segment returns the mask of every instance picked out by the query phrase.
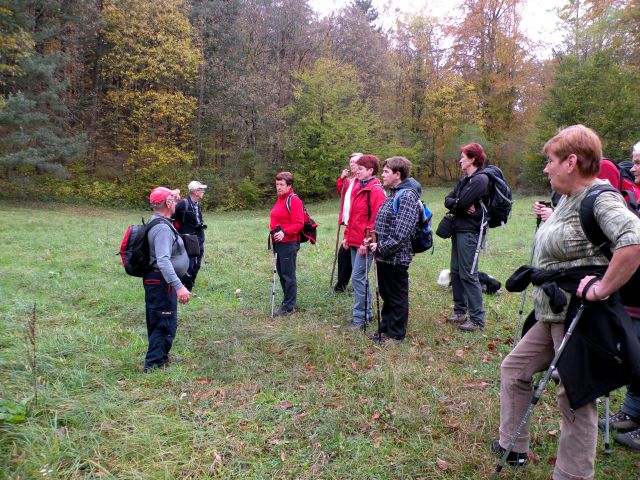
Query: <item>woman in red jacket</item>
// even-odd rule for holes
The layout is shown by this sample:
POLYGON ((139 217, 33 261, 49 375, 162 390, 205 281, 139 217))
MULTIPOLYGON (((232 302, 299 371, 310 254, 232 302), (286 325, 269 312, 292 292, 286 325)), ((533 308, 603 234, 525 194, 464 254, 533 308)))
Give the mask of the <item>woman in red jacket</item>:
POLYGON ((379 168, 379 158, 373 155, 363 155, 357 161, 356 177, 358 181, 358 188, 351 196, 351 204, 348 221, 344 232, 343 248, 350 248, 352 261, 352 284, 354 291, 354 299, 353 316, 350 323, 350 328, 363 328, 367 322, 372 320, 371 297, 367 275, 373 259, 373 253, 363 246, 366 229, 373 230, 378 210, 387 197, 379 180, 375 177, 379 168))
POLYGON ((270 228, 273 242, 274 252, 277 256, 276 266, 283 292, 283 300, 279 310, 275 312, 274 317, 289 315, 294 312, 296 305, 297 288, 296 273, 296 264, 297 252, 300 246, 299 235, 304 223, 303 203, 293 190, 293 174, 289 172, 279 172, 275 178, 275 183, 277 199, 270 213, 270 228))

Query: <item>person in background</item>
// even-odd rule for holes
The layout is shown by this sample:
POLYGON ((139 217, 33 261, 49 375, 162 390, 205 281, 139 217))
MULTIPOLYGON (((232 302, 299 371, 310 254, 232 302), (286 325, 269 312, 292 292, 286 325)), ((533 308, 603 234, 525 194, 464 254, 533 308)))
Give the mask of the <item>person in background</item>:
POLYGON ((190 291, 183 285, 180 279, 188 271, 189 259, 182 240, 175 232, 170 221, 175 211, 176 203, 179 199, 179 190, 173 190, 163 187, 157 187, 150 192, 149 201, 154 215, 148 220, 162 219, 147 232, 150 256, 150 271, 142 278, 145 292, 145 308, 148 337, 148 349, 145 359, 143 372, 147 373, 155 368, 163 368, 169 363, 177 360, 169 354, 177 331, 177 303, 187 303, 191 295, 190 291))
POLYGON ((380 208, 375 221, 376 242, 370 242, 371 238, 366 239, 366 243, 375 254, 380 294, 384 302, 381 314, 380 336, 373 334, 372 339, 381 343, 390 340, 402 341, 406 337, 409 313, 409 280, 408 269, 413 257, 411 241, 420 213, 419 200, 421 193, 421 186, 414 178, 408 178, 412 162, 403 157, 396 156, 386 159, 383 163, 382 178, 384 187, 390 190, 390 194, 380 208), (398 210, 394 212, 394 202, 398 210))
POLYGON ((357 159, 356 175, 359 186, 351 195, 351 205, 347 224, 344 233, 343 248, 350 250, 352 262, 352 284, 354 291, 354 303, 352 317, 349 323, 349 327, 355 329, 364 329, 366 324, 372 320, 372 301, 371 292, 368 280, 368 274, 373 257, 371 251, 364 246, 365 234, 366 229, 373 230, 378 210, 387 197, 380 182, 376 177, 379 167, 379 158, 373 155, 363 155, 357 159))
MULTIPOLYGON (((351 203, 351 195, 360 187, 356 177, 357 161, 362 155, 362 153, 352 153, 349 158, 349 169, 344 169, 336 182, 336 187, 338 192, 341 196, 341 200, 339 218, 339 225, 347 226, 351 203)), ((335 293, 339 293, 344 292, 348 284, 352 274, 351 254, 348 248, 342 247, 338 249, 338 256, 337 260, 338 268, 338 274, 336 283, 333 289, 335 293)))
POLYGON ((273 243, 274 252, 277 256, 276 266, 283 292, 283 298, 280 308, 274 313, 274 317, 286 316, 295 312, 297 298, 297 290, 296 267, 297 253, 300 247, 299 236, 304 224, 304 213, 302 201, 293 191, 294 176, 289 172, 279 172, 275 178, 275 186, 277 199, 270 213, 270 232, 273 243))
MULTIPOLYGON (((615 437, 617 442, 635 451, 640 451, 640 383, 633 382, 627 386, 627 390, 622 407, 619 411, 610 416, 609 423, 611 428, 618 431, 615 437)), ((640 142, 633 147, 632 154, 632 161, 633 165, 630 171, 634 174, 636 184, 640 184, 640 142)), ((639 338, 640 338, 640 305, 625 305, 626 310, 632 320, 639 338)), ((640 199, 640 193, 637 193, 636 200, 640 199)), ((614 166, 615 170, 619 177, 618 169, 614 166)), ((604 421, 602 421, 600 426, 604 426, 604 421)))
POLYGON ((188 186, 189 194, 185 199, 179 202, 176 206, 174 216, 176 227, 179 233, 184 234, 195 234, 198 239, 200 247, 200 254, 196 257, 190 257, 188 271, 182 279, 183 284, 191 292, 195 282, 201 265, 204 254, 205 242, 205 235, 204 230, 208 227, 203 221, 202 211, 200 203, 208 186, 196 180, 190 182, 188 186))
POLYGON ((486 213, 485 208, 481 205, 482 201, 489 193, 489 177, 481 173, 486 160, 486 155, 481 145, 474 143, 461 147, 460 166, 465 175, 445 198, 444 205, 455 217, 450 267, 451 282, 454 302, 454 310, 447 320, 457 326, 461 331, 472 332, 485 327, 485 313, 483 307, 482 289, 478 277, 478 265, 472 265, 480 237, 481 228, 486 228, 485 217, 486 213))

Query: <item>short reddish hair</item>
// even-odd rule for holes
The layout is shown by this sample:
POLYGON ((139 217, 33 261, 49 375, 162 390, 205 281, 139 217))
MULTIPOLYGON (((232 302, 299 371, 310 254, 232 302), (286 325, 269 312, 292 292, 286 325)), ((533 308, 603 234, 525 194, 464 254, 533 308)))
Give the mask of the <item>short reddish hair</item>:
POLYGON ((470 143, 460 148, 460 152, 465 154, 468 158, 473 159, 473 165, 478 168, 482 168, 486 161, 486 154, 483 148, 480 144, 476 143, 470 143))
POLYGON ((374 155, 365 154, 358 158, 356 162, 357 164, 362 166, 366 168, 373 168, 373 175, 376 176, 379 168, 379 158, 374 155))
POLYGON ((275 178, 276 181, 285 181, 285 182, 287 186, 293 186, 294 181, 294 177, 292 173, 284 171, 278 173, 275 178))

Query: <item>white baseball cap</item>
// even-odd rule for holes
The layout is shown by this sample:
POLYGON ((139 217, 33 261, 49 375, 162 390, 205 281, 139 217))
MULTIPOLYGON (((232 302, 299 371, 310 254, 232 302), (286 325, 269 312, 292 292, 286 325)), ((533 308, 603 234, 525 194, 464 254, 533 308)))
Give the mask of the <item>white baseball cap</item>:
POLYGON ((188 184, 188 188, 189 192, 191 192, 200 189, 207 189, 207 185, 203 184, 197 180, 193 180, 188 184))

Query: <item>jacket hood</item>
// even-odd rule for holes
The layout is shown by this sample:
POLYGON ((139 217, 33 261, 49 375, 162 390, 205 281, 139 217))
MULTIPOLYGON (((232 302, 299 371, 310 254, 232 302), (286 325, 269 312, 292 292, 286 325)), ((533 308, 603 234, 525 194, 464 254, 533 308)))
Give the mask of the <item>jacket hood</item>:
POLYGON ((406 189, 411 189, 415 191, 420 198, 422 191, 421 184, 416 180, 412 176, 404 180, 397 186, 395 190, 406 189))

